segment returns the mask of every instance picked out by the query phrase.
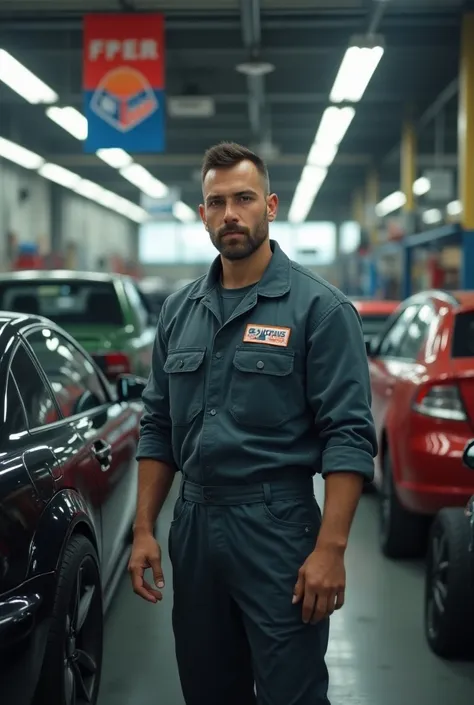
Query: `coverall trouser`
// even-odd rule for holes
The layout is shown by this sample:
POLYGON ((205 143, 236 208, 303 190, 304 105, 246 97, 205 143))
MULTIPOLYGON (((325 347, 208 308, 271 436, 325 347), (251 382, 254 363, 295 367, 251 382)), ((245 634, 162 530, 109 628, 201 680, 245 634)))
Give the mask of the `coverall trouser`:
POLYGON ((174 604, 173 609, 173 625, 179 673, 186 705, 330 705, 327 695, 328 675, 325 661, 329 632, 329 619, 314 626, 302 622, 302 603, 292 604, 293 591, 299 569, 314 548, 321 521, 321 514, 314 495, 312 478, 302 480, 279 481, 256 485, 206 487, 183 480, 170 531, 169 548, 173 569, 174 604))

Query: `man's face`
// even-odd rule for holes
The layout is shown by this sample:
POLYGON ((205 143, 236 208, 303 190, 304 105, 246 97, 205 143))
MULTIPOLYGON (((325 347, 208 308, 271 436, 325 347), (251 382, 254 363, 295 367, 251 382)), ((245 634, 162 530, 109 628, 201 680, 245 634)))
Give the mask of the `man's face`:
POLYGON ((234 167, 226 169, 214 169, 208 172, 203 183, 204 204, 200 206, 200 215, 214 245, 221 255, 229 260, 245 259, 254 253, 268 237, 269 232, 268 223, 275 219, 278 202, 276 195, 267 195, 265 180, 251 161, 243 161, 234 167))

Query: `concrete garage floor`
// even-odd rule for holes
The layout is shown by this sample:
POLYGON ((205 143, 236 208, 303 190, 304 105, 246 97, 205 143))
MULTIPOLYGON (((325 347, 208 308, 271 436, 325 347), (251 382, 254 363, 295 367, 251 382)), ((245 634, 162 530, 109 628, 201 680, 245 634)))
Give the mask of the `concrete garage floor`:
MULTIPOLYGON (((377 497, 364 496, 358 511, 347 556, 348 583, 345 607, 333 617, 330 644, 327 660, 332 680, 331 705, 432 705, 437 702, 446 705, 468 705, 473 702, 474 684, 474 664, 442 661, 431 654, 426 645, 422 629, 423 599, 423 563, 392 563, 381 557, 377 543, 377 497)), ((99 705, 184 705, 178 679, 171 626, 171 590, 168 586, 162 605, 147 604, 133 594, 128 577, 124 576, 107 618, 102 684, 99 705)), ((174 487, 160 520, 159 539, 166 554, 168 528, 176 491, 174 487)), ((164 571, 171 587, 171 572, 168 556, 165 555, 164 571)), ((323 484, 319 477, 315 483, 318 499, 323 493, 323 484)))

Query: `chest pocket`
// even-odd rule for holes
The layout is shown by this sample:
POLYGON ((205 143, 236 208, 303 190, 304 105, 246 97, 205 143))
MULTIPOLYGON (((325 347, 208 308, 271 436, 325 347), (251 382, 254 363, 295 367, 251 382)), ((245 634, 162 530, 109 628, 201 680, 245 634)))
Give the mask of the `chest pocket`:
POLYGON ((204 403, 204 366, 205 348, 183 348, 169 351, 164 367, 164 371, 168 376, 170 407, 170 417, 174 425, 188 425, 202 411, 204 403))
POLYGON ((230 390, 230 410, 236 421, 243 426, 267 428, 280 426, 303 412, 304 396, 301 377, 295 373, 294 367, 295 357, 292 351, 270 351, 259 349, 236 349, 233 361, 233 369, 230 390))

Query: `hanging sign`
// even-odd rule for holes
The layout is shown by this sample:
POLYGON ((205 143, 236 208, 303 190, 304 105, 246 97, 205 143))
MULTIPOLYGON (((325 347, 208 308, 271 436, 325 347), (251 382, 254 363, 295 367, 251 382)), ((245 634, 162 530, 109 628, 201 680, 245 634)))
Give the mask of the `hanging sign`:
POLYGON ((84 113, 88 121, 88 134, 85 144, 85 152, 94 152, 102 148, 121 148, 128 152, 163 152, 165 148, 165 109, 164 16, 160 14, 91 14, 84 17, 83 44, 83 85, 84 113))

